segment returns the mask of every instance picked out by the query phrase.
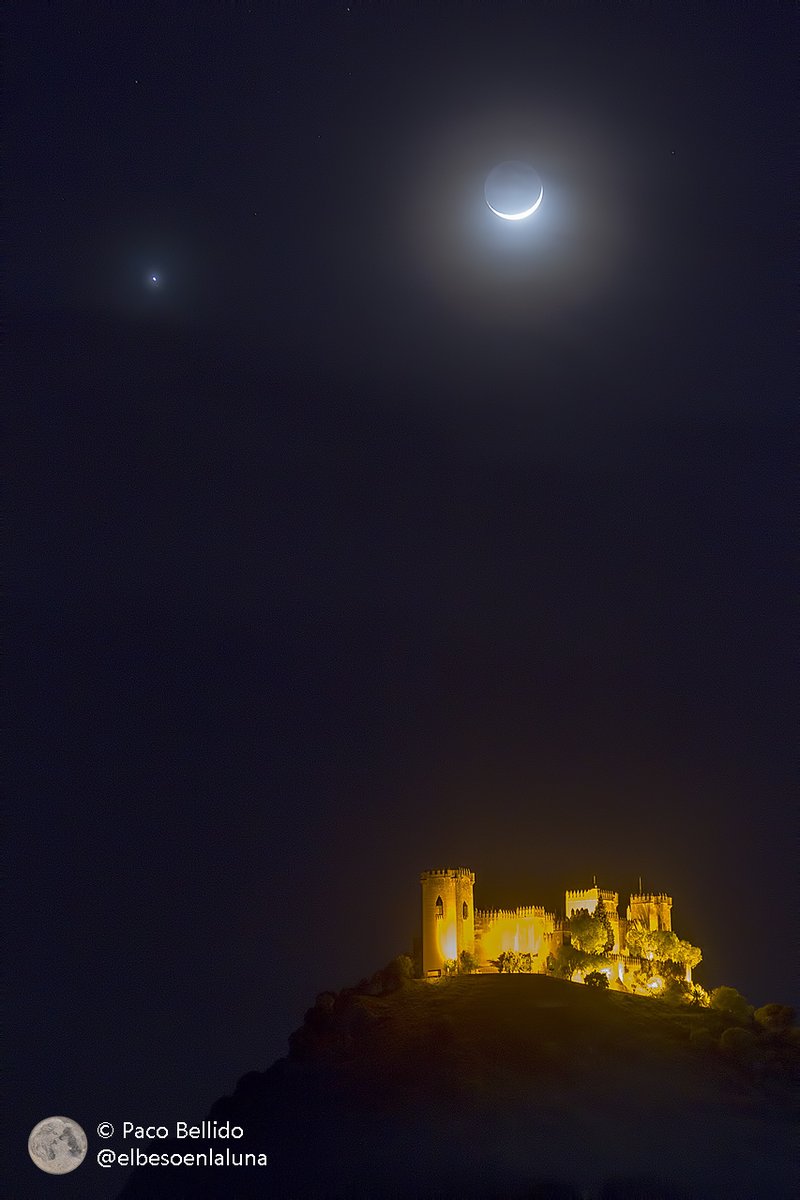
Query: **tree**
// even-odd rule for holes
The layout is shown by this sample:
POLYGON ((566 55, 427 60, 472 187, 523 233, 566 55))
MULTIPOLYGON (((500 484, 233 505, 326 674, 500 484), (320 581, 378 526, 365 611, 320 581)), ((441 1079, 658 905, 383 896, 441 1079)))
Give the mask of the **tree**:
POLYGON ((595 970, 588 973, 584 976, 584 981, 587 986, 602 989, 609 989, 609 981, 605 972, 595 970))
POLYGON ((406 955, 400 955, 372 976, 369 980, 362 981, 358 986, 358 990, 365 994, 380 995, 392 993, 412 982, 414 969, 412 959, 406 955))
POLYGON ((670 959, 674 959, 678 941, 677 937, 669 931, 659 930, 651 930, 641 925, 634 925, 629 926, 626 938, 626 945, 629 953, 636 957, 653 961, 660 962, 670 959))
POLYGON ((569 921, 570 932, 573 945, 584 952, 591 954, 598 954, 603 952, 607 938, 607 930, 603 922, 584 909, 578 909, 572 916, 569 921))
POLYGON ((459 970, 463 973, 471 973, 479 968, 479 964, 478 960, 474 954, 465 949, 460 953, 459 964, 459 970))
POLYGON ((676 960, 686 967, 693 969, 702 961, 702 952, 700 948, 691 944, 687 941, 679 939, 677 948, 679 957, 676 960))
POLYGON ((672 931, 648 929, 641 925, 634 924, 629 927, 626 937, 626 948, 631 955, 659 963, 672 962, 680 964, 684 968, 695 968, 702 960, 702 950, 687 941, 679 939, 672 931))
POLYGON ((558 946, 553 956, 554 964, 553 971, 556 976, 571 980, 575 972, 584 965, 588 956, 582 951, 576 947, 568 944, 558 946))
POLYGON ((602 924, 606 934, 605 943, 601 949, 603 953, 608 953, 613 950, 614 942, 614 933, 609 914, 606 908, 603 898, 599 897, 594 916, 597 923, 602 924))
POLYGON ((736 989, 724 985, 713 990, 710 997, 710 1006, 714 1009, 734 1017, 744 1022, 748 1021, 753 1013, 753 1008, 747 1001, 736 989))
POLYGON ((673 959, 669 959, 659 963, 659 969, 666 982, 672 980, 685 981, 685 968, 683 964, 673 959))

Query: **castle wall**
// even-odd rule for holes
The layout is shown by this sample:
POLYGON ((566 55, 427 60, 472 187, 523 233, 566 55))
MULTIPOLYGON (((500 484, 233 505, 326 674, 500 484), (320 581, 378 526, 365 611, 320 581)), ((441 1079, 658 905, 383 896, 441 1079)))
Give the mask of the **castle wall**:
POLYGON ((476 954, 481 965, 488 965, 506 951, 516 951, 537 956, 543 970, 550 947, 548 939, 554 928, 555 915, 546 913, 542 907, 534 906, 512 910, 480 910, 476 917, 476 954))

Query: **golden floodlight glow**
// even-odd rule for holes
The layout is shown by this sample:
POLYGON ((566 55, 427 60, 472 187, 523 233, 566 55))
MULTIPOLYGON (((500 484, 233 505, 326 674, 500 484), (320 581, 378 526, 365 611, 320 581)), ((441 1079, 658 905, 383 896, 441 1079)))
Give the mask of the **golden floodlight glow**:
POLYGON ((457 947, 457 933, 454 921, 450 921, 442 932, 440 943, 441 954, 444 959, 456 960, 458 956, 457 947))

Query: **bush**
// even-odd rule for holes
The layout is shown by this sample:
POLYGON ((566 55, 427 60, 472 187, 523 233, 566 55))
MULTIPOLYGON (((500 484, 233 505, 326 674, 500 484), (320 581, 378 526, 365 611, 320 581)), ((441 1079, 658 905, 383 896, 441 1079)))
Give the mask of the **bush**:
POLYGON ((796 1017, 795 1011, 792 1007, 775 1003, 770 1003, 755 1010, 753 1014, 755 1021, 768 1032, 775 1033, 783 1033, 791 1027, 796 1017))
POLYGON ((606 974, 601 971, 590 971, 585 977, 584 981, 587 986, 602 989, 609 989, 609 980, 606 974))
POLYGON ((396 992, 413 980, 413 963, 410 957, 406 955, 401 955, 394 959, 385 967, 373 975, 366 985, 359 984, 358 990, 364 994, 380 996, 396 992))
POLYGON ((533 968, 532 957, 530 953, 522 953, 514 951, 504 951, 496 961, 500 973, 532 973, 533 968))
POLYGON ((748 1021, 752 1016, 753 1008, 737 990, 730 987, 722 986, 713 990, 710 997, 710 1006, 718 1011, 722 1012, 744 1022, 748 1021))
POLYGON ((689 1003, 689 985, 682 979, 677 979, 673 977, 667 980, 664 987, 660 993, 661 997, 670 1003, 681 1005, 689 1003))
POLYGON ((461 953, 459 959, 459 970, 463 973, 470 973, 476 970, 479 966, 479 962, 473 953, 465 949, 461 953))
POLYGON ((660 994, 666 1000, 671 1003, 696 1007, 709 1007, 709 998, 704 988, 700 985, 672 978, 667 981, 666 985, 660 994))

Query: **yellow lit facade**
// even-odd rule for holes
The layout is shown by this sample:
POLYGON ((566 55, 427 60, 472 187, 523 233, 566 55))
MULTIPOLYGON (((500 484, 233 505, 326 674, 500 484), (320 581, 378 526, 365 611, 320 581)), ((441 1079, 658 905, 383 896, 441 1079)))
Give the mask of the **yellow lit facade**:
POLYGON ((422 893, 422 956, 423 976, 440 975, 444 970, 445 962, 458 960, 463 950, 475 954, 475 917, 473 903, 474 873, 465 868, 424 871, 421 877, 422 893))
MULTIPOLYGON (((474 909, 475 874, 466 867, 426 870, 421 876, 422 896, 422 969, 424 977, 435 977, 443 973, 447 962, 459 959, 464 949, 474 956, 483 972, 497 971, 494 961, 507 950, 531 955, 534 971, 547 972, 547 957, 569 938, 569 918, 581 909, 593 913, 601 899, 608 914, 615 942, 609 956, 608 974, 614 980, 630 983, 634 971, 641 970, 642 962, 627 955, 626 932, 629 925, 635 923, 651 930, 671 930, 672 897, 662 893, 636 893, 631 895, 626 917, 619 917, 619 893, 593 887, 565 892, 564 918, 537 905, 508 909, 474 909)), ((691 981, 691 972, 687 967, 687 980, 691 981)))

